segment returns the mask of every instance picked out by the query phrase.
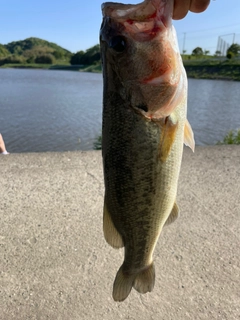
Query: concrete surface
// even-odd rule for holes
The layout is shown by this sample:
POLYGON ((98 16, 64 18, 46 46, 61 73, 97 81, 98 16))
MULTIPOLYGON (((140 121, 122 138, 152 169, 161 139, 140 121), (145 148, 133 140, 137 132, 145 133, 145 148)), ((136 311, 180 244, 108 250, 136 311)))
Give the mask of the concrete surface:
POLYGON ((1 175, 0 192, 0 320, 54 319, 74 320, 83 319, 177 319, 219 319, 233 320, 240 319, 240 197, 240 146, 218 146, 214 147, 197 147, 194 155, 189 149, 185 149, 179 185, 178 200, 182 215, 174 224, 164 229, 155 252, 156 280, 154 292, 141 296, 134 289, 124 303, 117 303, 112 300, 111 294, 113 281, 116 273, 123 260, 123 250, 114 250, 104 242, 102 231, 103 181, 100 151, 84 152, 32 154, 12 154, 8 156, 0 156, 0 171, 1 175))

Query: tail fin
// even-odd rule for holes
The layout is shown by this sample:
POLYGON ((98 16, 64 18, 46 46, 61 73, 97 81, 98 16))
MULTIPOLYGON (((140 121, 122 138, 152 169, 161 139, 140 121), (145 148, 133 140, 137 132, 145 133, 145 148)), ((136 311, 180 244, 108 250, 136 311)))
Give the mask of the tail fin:
POLYGON ((135 279, 134 284, 134 289, 143 294, 147 292, 151 292, 153 290, 155 282, 155 270, 154 263, 153 263, 145 269, 138 273, 135 279))
POLYGON ((151 292, 153 289, 155 281, 155 270, 153 262, 150 266, 136 274, 129 275, 123 273, 123 267, 121 266, 116 276, 113 287, 113 299, 116 301, 124 301, 128 296, 131 291, 132 287, 141 293, 151 292))

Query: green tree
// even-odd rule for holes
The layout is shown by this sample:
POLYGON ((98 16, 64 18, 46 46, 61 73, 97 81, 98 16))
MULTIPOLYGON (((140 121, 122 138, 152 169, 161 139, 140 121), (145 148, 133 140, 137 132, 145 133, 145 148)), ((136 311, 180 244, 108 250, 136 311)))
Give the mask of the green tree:
POLYGON ((221 54, 222 54, 220 50, 216 50, 215 52, 215 56, 221 56, 221 54))
POLYGON ((53 56, 57 59, 63 59, 64 57, 64 55, 62 51, 56 50, 53 52, 52 51, 53 56))
POLYGON ((88 64, 93 64, 95 62, 100 62, 100 45, 98 44, 86 50, 85 57, 87 58, 88 62, 88 64))
POLYGON ((78 65, 82 64, 81 60, 84 54, 84 51, 78 51, 76 54, 72 55, 72 56, 70 60, 70 64, 73 65, 78 65))
POLYGON ((6 49, 4 45, 0 44, 0 57, 5 57, 11 54, 10 53, 7 49, 6 49))
POLYGON ((1 65, 6 64, 16 64, 25 63, 25 60, 23 56, 11 55, 8 56, 1 60, 1 65))
POLYGON ((99 44, 88 49, 84 52, 85 51, 80 51, 73 55, 70 61, 71 64, 89 65, 96 64, 100 63, 100 48, 99 44))
POLYGON ((232 55, 237 56, 239 53, 240 55, 240 45, 236 43, 233 44, 228 48, 227 53, 227 57, 229 53, 232 53, 232 55))
POLYGON ((53 64, 55 61, 55 57, 53 55, 49 54, 44 54, 37 56, 35 59, 35 63, 44 64, 53 64))
POLYGON ((233 53, 229 51, 226 56, 228 59, 231 59, 235 57, 234 53, 233 53))
POLYGON ((203 55, 203 51, 201 47, 197 47, 192 51, 192 55, 197 56, 202 56, 203 55))
POLYGON ((39 56, 47 54, 53 54, 54 49, 50 47, 46 46, 36 46, 31 49, 25 50, 22 55, 28 59, 30 59, 34 58, 34 59, 39 56))

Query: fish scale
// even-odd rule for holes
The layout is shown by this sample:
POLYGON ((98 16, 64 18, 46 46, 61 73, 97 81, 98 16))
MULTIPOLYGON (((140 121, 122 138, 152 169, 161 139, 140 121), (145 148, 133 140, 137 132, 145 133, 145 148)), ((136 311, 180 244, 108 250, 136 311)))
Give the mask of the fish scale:
MULTIPOLYGON (((187 89, 186 74, 181 61, 180 54, 175 52, 176 44, 168 42, 175 37, 167 35, 172 29, 171 24, 164 29, 166 36, 162 35, 148 38, 148 29, 141 42, 141 35, 131 35, 131 26, 125 27, 124 22, 128 17, 128 9, 131 8, 131 17, 135 18, 138 24, 141 23, 141 4, 136 6, 136 13, 133 5, 126 5, 107 3, 103 5, 103 22, 100 34, 100 38, 104 85, 103 104, 102 149, 105 189, 103 227, 105 240, 115 248, 124 247, 124 261, 116 276, 113 287, 113 297, 117 302, 126 299, 133 286, 139 293, 145 293, 153 290, 155 279, 155 270, 153 260, 153 252, 163 226, 175 220, 178 214, 178 209, 176 202, 177 186, 182 156, 184 137, 186 142, 193 147, 194 141, 190 126, 186 120, 187 104, 186 106, 187 89), (148 56, 148 50, 150 53, 153 46, 159 56, 162 52, 166 56, 158 60, 156 54, 155 63, 152 63, 153 56, 148 56), (144 63, 143 58, 149 57, 150 63, 144 63), (172 70, 168 68, 174 60, 172 70), (167 63, 166 67, 162 66, 163 61, 167 63), (122 15, 117 18, 118 10, 122 15), (126 10, 126 17, 122 14, 126 10), (165 46, 169 50, 162 50, 165 46), (131 61, 128 67, 127 61, 131 61)), ((149 0, 142 3, 144 12, 144 19, 151 19, 153 7, 158 3, 162 10, 169 11, 169 20, 171 20, 171 11, 164 1, 149 0), (148 8, 145 3, 150 4, 149 10, 151 17, 147 18, 148 8)))

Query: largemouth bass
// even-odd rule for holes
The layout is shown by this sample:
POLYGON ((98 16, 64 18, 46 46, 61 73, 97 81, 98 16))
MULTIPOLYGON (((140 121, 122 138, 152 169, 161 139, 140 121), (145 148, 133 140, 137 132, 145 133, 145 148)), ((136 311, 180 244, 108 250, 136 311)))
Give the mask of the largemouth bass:
POLYGON ((191 128, 186 118, 187 106, 187 80, 178 47, 175 30, 171 22, 173 7, 173 0, 147 0, 137 5, 127 5, 108 2, 102 5, 103 20, 100 32, 100 42, 104 84, 103 109, 102 149, 105 189, 103 227, 105 239, 114 248, 125 248, 124 262, 117 273, 113 287, 113 299, 118 302, 126 299, 133 286, 140 294, 152 291, 155 280, 155 272, 153 260, 153 252, 163 226, 175 220, 179 211, 176 202, 177 187, 184 142, 194 150, 194 140, 191 128))

